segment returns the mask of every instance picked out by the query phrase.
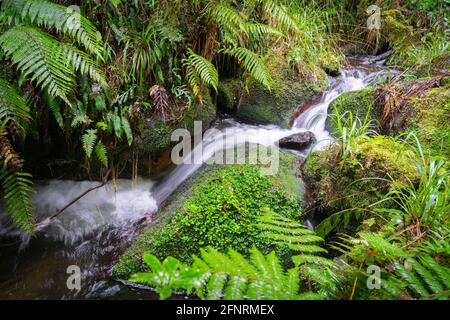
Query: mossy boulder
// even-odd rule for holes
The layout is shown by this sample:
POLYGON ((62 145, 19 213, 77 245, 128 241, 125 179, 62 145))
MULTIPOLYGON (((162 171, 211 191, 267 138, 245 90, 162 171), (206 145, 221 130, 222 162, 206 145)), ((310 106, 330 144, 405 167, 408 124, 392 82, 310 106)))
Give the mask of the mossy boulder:
POLYGON ((432 156, 448 161, 450 157, 450 86, 448 86, 431 89, 419 98, 413 98, 409 100, 413 105, 411 116, 408 120, 408 128, 417 132, 422 144, 427 148, 432 156))
POLYGON ((337 136, 339 132, 338 130, 337 117, 339 115, 344 116, 347 112, 346 120, 348 117, 349 113, 351 113, 354 119, 359 118, 363 123, 365 119, 378 126, 379 120, 381 116, 381 112, 375 103, 376 99, 376 89, 372 87, 367 87, 357 91, 347 92, 343 94, 330 104, 329 112, 332 116, 328 118, 327 124, 329 131, 333 136, 337 136))
POLYGON ((240 83, 235 80, 227 80, 222 82, 220 86, 218 103, 225 112, 230 113, 234 112, 237 118, 245 121, 266 124, 274 124, 286 128, 290 119, 299 105, 314 95, 326 88, 328 83, 328 78, 325 72, 321 68, 314 66, 307 71, 301 72, 289 65, 286 57, 282 55, 271 55, 266 59, 266 64, 273 81, 271 89, 269 90, 255 80, 250 80, 247 92, 240 83))
POLYGON ((301 212, 300 201, 301 188, 296 173, 298 167, 297 160, 293 155, 281 153, 280 166, 277 174, 272 176, 264 175, 259 165, 248 165, 250 164, 221 166, 215 165, 206 165, 192 178, 183 185, 176 194, 169 199, 169 205, 158 214, 158 221, 142 234, 131 248, 125 252, 115 266, 113 274, 115 278, 128 279, 130 275, 146 268, 142 262, 142 256, 143 252, 149 252, 162 259, 170 255, 185 261, 190 261, 193 254, 197 254, 200 248, 210 245, 220 250, 224 250, 230 247, 243 254, 248 253, 249 249, 254 246, 265 252, 275 250, 284 261, 288 261, 288 249, 276 247, 261 234, 261 230, 255 226, 256 220, 267 207, 276 212, 292 218, 298 218, 301 212))
POLYGON ((417 171, 413 161, 414 154, 406 149, 399 143, 388 137, 382 136, 376 136, 371 138, 364 137, 357 140, 351 154, 347 159, 343 160, 340 154, 340 146, 334 145, 325 150, 311 153, 307 159, 303 168, 304 180, 312 194, 312 198, 316 201, 318 206, 324 211, 331 214, 346 209, 365 208, 379 200, 388 192, 394 183, 398 186, 406 186, 411 181, 417 181, 418 177, 417 171))
POLYGON ((154 157, 158 157, 164 152, 170 149, 175 143, 171 141, 171 136, 174 130, 179 129, 186 129, 193 133, 194 123, 196 121, 201 121, 203 125, 203 130, 206 130, 214 120, 216 116, 216 110, 211 97, 208 95, 205 97, 202 105, 198 104, 191 106, 188 110, 184 112, 181 118, 177 121, 173 123, 165 123, 159 119, 147 119, 143 118, 139 120, 138 126, 139 134, 136 138, 135 144, 136 150, 139 154, 154 157))

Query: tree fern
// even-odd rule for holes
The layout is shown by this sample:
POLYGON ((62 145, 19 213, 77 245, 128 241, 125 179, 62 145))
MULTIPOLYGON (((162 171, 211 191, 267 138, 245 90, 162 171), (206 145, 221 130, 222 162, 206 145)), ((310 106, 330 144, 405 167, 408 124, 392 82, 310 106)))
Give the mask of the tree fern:
POLYGON ((90 158, 92 154, 95 144, 97 140, 97 129, 88 129, 85 134, 81 137, 82 145, 83 143, 83 148, 88 158, 90 158))
POLYGON ((264 63, 257 54, 243 47, 236 47, 223 50, 224 53, 229 55, 235 58, 247 72, 266 87, 270 90, 272 80, 268 72, 264 63))
POLYGON ((59 32, 71 37, 84 46, 86 50, 94 55, 99 59, 103 59, 103 45, 100 34, 91 22, 70 7, 68 7, 43 0, 6 0, 2 8, 12 7, 22 19, 28 18, 30 22, 49 29, 54 28, 59 32))
POLYGON ((169 256, 162 264, 155 256, 145 254, 144 259, 150 269, 150 273, 138 273, 129 280, 154 286, 163 299, 169 297, 174 289, 183 289, 189 292, 195 292, 201 299, 259 299, 319 299, 321 295, 310 292, 301 293, 300 288, 297 268, 284 271, 274 252, 264 256, 257 248, 252 249, 249 260, 230 248, 227 254, 222 253, 210 247, 201 250, 200 256, 193 256, 194 262, 190 267, 169 256))
POLYGON ((8 168, 3 166, 0 170, 0 178, 3 200, 2 200, 5 204, 5 209, 11 216, 12 221, 19 227, 25 231, 32 232, 34 227, 33 223, 34 221, 34 212, 32 204, 30 200, 30 193, 33 192, 32 183, 32 176, 30 174, 18 171, 13 171, 8 168))

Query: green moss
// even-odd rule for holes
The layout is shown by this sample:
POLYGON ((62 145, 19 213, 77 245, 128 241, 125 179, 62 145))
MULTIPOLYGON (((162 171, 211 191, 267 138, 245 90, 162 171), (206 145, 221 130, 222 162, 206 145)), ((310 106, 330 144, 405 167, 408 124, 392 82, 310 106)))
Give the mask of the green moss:
MULTIPOLYGON (((381 116, 381 111, 375 106, 376 93, 376 89, 372 87, 368 87, 361 90, 344 93, 331 103, 330 108, 330 112, 334 115, 337 111, 337 114, 342 115, 347 112, 351 112, 354 117, 358 117, 362 122, 367 118, 375 124, 377 124, 381 116)), ((338 135, 338 127, 336 121, 336 117, 330 117, 329 123, 330 131, 334 136, 338 135)))
POLYGON ((218 92, 217 103, 217 107, 220 112, 229 114, 234 113, 242 93, 242 84, 241 80, 237 79, 229 79, 220 82, 218 92))
POLYGON ((247 121, 269 124, 275 124, 282 127, 287 127, 289 120, 299 105, 307 99, 327 87, 327 77, 324 71, 317 66, 307 72, 301 73, 297 71, 289 65, 285 56, 279 55, 273 55, 268 57, 266 63, 273 80, 273 84, 270 91, 254 80, 250 81, 248 93, 244 92, 241 102, 237 111, 237 117, 247 121))
POLYGON ((450 87, 446 86, 429 90, 426 94, 419 98, 415 98, 410 101, 414 104, 411 120, 409 118, 409 129, 415 130, 419 136, 421 142, 429 151, 432 156, 440 158, 446 161, 450 158, 450 87))
POLYGON ((157 156, 171 148, 172 144, 171 139, 172 132, 177 129, 186 129, 193 133, 194 123, 196 121, 202 121, 203 125, 203 130, 206 130, 215 118, 216 114, 215 107, 210 96, 205 96, 203 105, 195 105, 185 112, 181 118, 175 123, 167 124, 158 119, 154 120, 140 119, 138 126, 140 134, 135 143, 136 149, 138 152, 144 155, 157 156))
POLYGON ((169 206, 159 213, 160 221, 154 226, 142 234, 134 245, 124 253, 114 268, 114 276, 118 278, 127 279, 131 274, 142 270, 144 266, 141 260, 142 252, 149 252, 162 259, 170 255, 185 261, 190 261, 192 254, 197 254, 200 248, 209 245, 221 250, 230 247, 245 255, 253 245, 266 252, 275 249, 283 261, 288 261, 288 250, 284 248, 278 248, 265 238, 261 236, 261 231, 253 224, 266 207, 286 216, 298 218, 301 210, 300 205, 299 184, 296 180, 296 159, 290 154, 281 154, 280 169, 275 176, 267 176, 262 173, 260 166, 256 165, 205 166, 199 174, 188 183, 188 187, 182 186, 178 194, 171 198, 169 206))
POLYGON ((351 157, 343 162, 339 159, 339 146, 333 146, 324 151, 312 153, 308 158, 303 168, 305 181, 311 190, 314 198, 325 211, 332 213, 351 208, 363 208, 374 203, 379 200, 388 192, 393 180, 397 184, 404 185, 408 184, 409 180, 414 181, 418 179, 416 168, 411 160, 412 154, 406 150, 402 150, 401 145, 389 137, 381 136, 376 136, 372 138, 363 138, 359 139, 351 157))

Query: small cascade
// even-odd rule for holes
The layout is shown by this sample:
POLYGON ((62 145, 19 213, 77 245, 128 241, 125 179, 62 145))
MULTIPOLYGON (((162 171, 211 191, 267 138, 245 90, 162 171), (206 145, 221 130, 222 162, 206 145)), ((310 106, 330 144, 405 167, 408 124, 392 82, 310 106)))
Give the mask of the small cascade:
MULTIPOLYGON (((182 164, 174 167, 160 181, 140 180, 134 189, 131 180, 119 180, 115 191, 110 183, 89 193, 51 221, 33 237, 21 233, 4 220, 0 222, 0 237, 5 244, 0 253, 0 292, 0 298, 50 298, 54 299, 69 298, 91 298, 112 296, 122 290, 117 283, 112 286, 105 281, 109 274, 116 258, 135 238, 143 223, 157 211, 159 205, 218 151, 253 143, 261 144, 268 147, 275 146, 280 139, 299 132, 310 131, 314 133, 318 142, 314 148, 321 149, 332 143, 332 138, 325 128, 330 104, 343 93, 361 89, 388 74, 378 59, 358 60, 359 66, 346 68, 339 77, 330 78, 330 88, 324 92, 319 102, 314 104, 296 119, 291 129, 284 129, 271 125, 252 125, 240 123, 232 119, 221 120, 203 136, 202 143, 195 146, 185 158, 182 164), (83 270, 82 279, 83 284, 81 292, 69 292, 66 286, 66 268, 70 265, 77 265, 83 270), (369 65, 372 61, 377 66, 369 65)), ((99 184, 95 182, 81 182, 52 180, 37 186, 33 201, 36 207, 38 221, 43 221, 59 210, 86 190, 99 184)))

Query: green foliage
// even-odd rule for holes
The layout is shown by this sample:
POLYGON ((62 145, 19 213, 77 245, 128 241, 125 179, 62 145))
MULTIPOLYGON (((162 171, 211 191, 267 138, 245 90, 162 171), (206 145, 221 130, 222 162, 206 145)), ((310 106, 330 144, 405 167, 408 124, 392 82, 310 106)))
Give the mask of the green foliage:
POLYGON ((193 90, 194 95, 198 96, 200 93, 200 86, 202 82, 214 88, 215 92, 218 90, 219 78, 217 70, 213 64, 202 56, 198 55, 190 49, 188 51, 188 56, 185 61, 185 65, 189 70, 187 74, 187 78, 190 85, 193 90))
POLYGON ((10 119, 12 119, 15 124, 23 133, 27 124, 31 119, 30 111, 28 106, 25 100, 6 80, 0 79, 0 120, 3 121, 10 119))
POLYGON ((84 46, 88 51, 99 59, 103 59, 103 45, 100 34, 92 23, 83 16, 69 7, 53 3, 49 1, 41 0, 4 0, 2 7, 4 9, 13 8, 17 16, 22 20, 29 19, 30 23, 49 29, 55 28, 59 32, 74 39, 80 44, 84 46))
POLYGON ((185 203, 181 209, 177 211, 169 224, 162 227, 154 233, 147 249, 151 253, 163 258, 169 254, 184 261, 189 261, 191 254, 197 253, 199 248, 210 245, 219 250, 224 250, 230 247, 243 254, 253 245, 266 250, 271 247, 269 240, 260 236, 261 232, 253 223, 255 218, 260 215, 263 207, 267 206, 276 212, 286 215, 295 215, 299 209, 298 205, 293 199, 286 197, 285 192, 275 186, 271 179, 261 174, 260 167, 244 166, 225 168, 202 183, 194 187, 196 191, 194 196, 185 203))
POLYGON ((256 248, 252 249, 249 260, 236 251, 229 249, 227 254, 222 253, 213 248, 209 247, 200 251, 200 256, 194 256, 192 265, 187 267, 174 258, 169 257, 162 263, 154 256, 144 255, 145 260, 150 268, 151 273, 140 273, 133 276, 130 280, 134 282, 155 286, 162 299, 166 298, 171 296, 173 289, 183 289, 189 292, 194 292, 202 299, 213 299, 240 300, 244 299, 257 300, 277 299, 282 300, 305 299, 319 299, 320 295, 309 292, 299 293, 299 284, 298 269, 294 268, 284 271, 276 255, 272 252, 265 256, 256 248))
POLYGON ((97 130, 95 129, 88 129, 85 134, 81 137, 82 144, 88 158, 90 158, 94 149, 95 144, 97 140, 97 130))
POLYGON ((20 228, 27 232, 32 232, 34 228, 34 209, 30 199, 30 193, 33 192, 32 181, 31 182, 32 177, 30 174, 22 172, 13 171, 3 166, 0 170, 0 178, 2 193, 2 202, 5 203, 5 207, 8 214, 10 214, 12 221, 20 228))
POLYGON ((103 166, 107 168, 108 166, 108 160, 107 151, 105 145, 100 141, 98 141, 95 147, 95 155, 96 155, 98 160, 102 163, 103 166))
POLYGON ((224 50, 224 53, 233 57, 240 63, 245 70, 266 87, 270 89, 272 80, 265 66, 263 61, 259 58, 257 54, 245 48, 241 47, 237 47, 224 50))
POLYGON ((338 226, 348 227, 354 220, 360 221, 364 218, 379 215, 374 210, 390 203, 383 204, 379 203, 394 186, 400 188, 407 186, 412 182, 418 181, 419 175, 414 164, 415 154, 407 145, 384 136, 362 137, 352 139, 348 134, 345 139, 341 137, 340 144, 331 146, 326 150, 310 154, 303 168, 305 179, 313 191, 318 207, 329 212, 329 217, 321 222, 317 227, 317 233, 323 237, 338 226), (342 142, 347 142, 347 151, 345 161, 342 157, 342 142))
POLYGON ((297 258, 293 257, 294 262, 304 261, 307 262, 309 257, 307 255, 315 253, 326 252, 326 250, 312 243, 324 241, 323 239, 315 235, 315 233, 299 223, 293 220, 276 213, 271 212, 270 210, 266 210, 266 213, 258 219, 259 221, 258 227, 266 233, 262 234, 273 242, 278 245, 287 245, 291 250, 298 251, 302 254, 297 258))
POLYGON ((3 3, 3 9, 13 8, 24 23, 12 27, 0 36, 0 44, 6 56, 10 57, 12 61, 22 73, 24 78, 28 76, 52 96, 59 97, 69 105, 71 105, 70 99, 73 94, 76 81, 75 73, 79 72, 88 76, 95 81, 104 83, 104 77, 96 62, 91 59, 90 55, 68 44, 61 41, 40 29, 27 24, 29 23, 48 28, 52 28, 74 38, 99 60, 103 57, 103 46, 100 35, 93 25, 85 18, 63 6, 46 1, 28 0, 14 0, 3 3))

